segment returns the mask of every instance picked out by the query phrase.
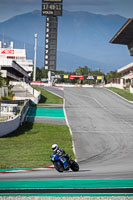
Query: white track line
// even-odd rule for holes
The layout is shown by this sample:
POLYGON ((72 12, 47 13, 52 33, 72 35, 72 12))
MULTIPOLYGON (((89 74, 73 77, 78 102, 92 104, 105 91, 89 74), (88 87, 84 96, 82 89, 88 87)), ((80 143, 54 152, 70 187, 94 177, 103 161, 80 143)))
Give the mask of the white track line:
MULTIPOLYGON (((65 116, 66 123, 69 129, 71 136, 73 135, 72 132, 71 128, 69 124, 66 112, 65 107, 65 98, 64 98, 57 94, 48 90, 46 91, 50 92, 55 95, 61 98, 63 98, 64 102, 63 104, 63 108, 65 116)), ((75 155, 76 158, 76 154, 74 142, 72 139, 72 143, 73 151, 75 155)), ((45 89, 45 88, 44 87, 44 89, 45 89)))

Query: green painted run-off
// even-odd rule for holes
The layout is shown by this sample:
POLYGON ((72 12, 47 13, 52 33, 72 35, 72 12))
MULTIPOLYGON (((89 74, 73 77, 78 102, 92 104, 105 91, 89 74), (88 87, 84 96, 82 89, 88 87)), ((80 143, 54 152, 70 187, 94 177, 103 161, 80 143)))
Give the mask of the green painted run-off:
POLYGON ((51 180, 33 181, 0 181, 0 189, 23 188, 133 188, 133 179, 121 179, 119 180, 64 180, 51 180))
POLYGON ((34 117, 49 118, 65 118, 64 111, 62 108, 38 108, 34 107, 36 108, 32 107, 34 108, 29 108, 27 115, 27 117, 34 117))
MULTIPOLYGON (((56 181, 52 180, 32 181, 0 181, 0 189, 6 190, 7 189, 28 189, 39 188, 37 189, 46 188, 70 188, 132 188, 133 186, 133 179, 127 179, 123 180, 54 180, 56 181)), ((133 197, 133 194, 118 194, 114 193, 110 194, 106 193, 107 194, 99 193, 89 193, 80 193, 76 194, 68 193, 60 194, 62 193, 37 193, 31 194, 27 192, 28 193, 14 193, 16 194, 10 193, 1 193, 0 196, 50 196, 54 197, 73 196, 90 196, 94 197, 107 196, 129 196, 133 197)))
POLYGON ((0 169, 0 173, 3 172, 10 172, 15 171, 24 170, 28 169, 29 170, 33 168, 12 168, 10 169, 0 169))

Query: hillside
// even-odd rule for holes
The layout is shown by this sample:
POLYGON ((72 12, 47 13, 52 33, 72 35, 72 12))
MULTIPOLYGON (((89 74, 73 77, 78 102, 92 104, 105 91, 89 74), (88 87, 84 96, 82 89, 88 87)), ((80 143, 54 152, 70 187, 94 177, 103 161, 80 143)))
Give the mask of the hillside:
MULTIPOLYGON (((75 70, 77 67, 86 65, 93 69, 101 68, 100 69, 105 72, 116 69, 127 64, 132 60, 129 54, 128 50, 126 46, 118 45, 114 45, 109 43, 110 40, 119 29, 123 25, 127 19, 118 15, 99 15, 91 13, 85 12, 73 12, 63 11, 63 17, 58 17, 59 24, 58 25, 58 45, 57 66, 57 70, 62 70, 69 71, 69 69, 75 70)), ((33 58, 34 54, 34 34, 37 33, 38 37, 37 65, 41 68, 44 64, 44 47, 45 25, 45 17, 42 17, 40 11, 34 11, 29 13, 21 15, 16 16, 0 24, 0 39, 3 40, 3 32, 4 34, 4 39, 8 41, 13 40, 16 48, 20 48, 26 47, 27 53, 28 58, 33 58)))

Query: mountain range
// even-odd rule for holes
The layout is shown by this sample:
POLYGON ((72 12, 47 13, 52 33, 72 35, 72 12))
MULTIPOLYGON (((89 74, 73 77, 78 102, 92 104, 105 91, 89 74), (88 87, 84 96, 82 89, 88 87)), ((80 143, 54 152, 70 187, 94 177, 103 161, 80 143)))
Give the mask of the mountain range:
MULTIPOLYGON (((87 12, 70 12, 63 10, 63 17, 58 17, 58 42, 57 49, 58 47, 57 58, 57 70, 73 71, 79 67, 87 66, 93 70, 99 69, 104 72, 108 72, 119 68, 132 62, 132 59, 129 54, 127 47, 124 45, 120 45, 110 44, 109 42, 115 34, 128 19, 118 15, 105 15, 95 14, 87 12)), ((27 58, 32 59, 34 58, 34 34, 37 33, 38 35, 37 58, 37 66, 40 67, 44 66, 44 57, 45 35, 45 25, 46 17, 41 16, 41 11, 36 10, 32 12, 16 16, 4 22, 0 23, 0 40, 8 42, 13 41, 15 48, 26 48, 27 54, 27 58)))

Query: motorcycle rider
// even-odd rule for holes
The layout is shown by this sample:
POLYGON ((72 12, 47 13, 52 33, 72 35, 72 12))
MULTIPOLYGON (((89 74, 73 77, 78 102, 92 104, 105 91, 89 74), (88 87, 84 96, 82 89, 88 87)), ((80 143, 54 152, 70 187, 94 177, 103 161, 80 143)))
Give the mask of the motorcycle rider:
POLYGON ((56 144, 53 144, 52 147, 53 152, 52 155, 57 154, 60 156, 64 156, 68 161, 70 157, 70 155, 65 153, 65 151, 56 144))

